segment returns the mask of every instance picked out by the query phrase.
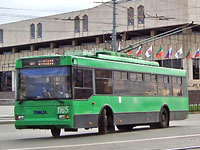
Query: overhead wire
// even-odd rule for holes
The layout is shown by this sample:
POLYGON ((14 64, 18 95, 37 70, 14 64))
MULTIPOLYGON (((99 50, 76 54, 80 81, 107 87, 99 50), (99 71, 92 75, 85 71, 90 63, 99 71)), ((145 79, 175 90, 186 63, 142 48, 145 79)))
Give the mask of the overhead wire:
POLYGON ((172 30, 170 30, 168 31, 157 35, 149 38, 147 39, 145 39, 134 44, 128 46, 120 50, 119 51, 119 52, 126 51, 130 51, 137 48, 141 45, 146 44, 153 41, 161 39, 168 36, 173 35, 177 33, 179 33, 185 30, 186 30, 196 27, 200 26, 199 24, 195 25, 193 25, 193 22, 191 25, 193 26, 188 26, 189 24, 185 25, 181 27, 176 28, 172 30))

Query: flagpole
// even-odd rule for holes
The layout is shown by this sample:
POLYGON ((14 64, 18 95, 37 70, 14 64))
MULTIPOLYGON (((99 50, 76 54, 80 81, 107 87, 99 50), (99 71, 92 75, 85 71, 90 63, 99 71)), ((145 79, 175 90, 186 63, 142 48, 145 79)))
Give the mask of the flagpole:
POLYGON ((153 53, 154 55, 153 51, 153 47, 152 49, 151 55, 150 58, 151 56, 151 61, 153 61, 153 53))
POLYGON ((171 62, 170 68, 174 68, 173 67, 172 65, 173 65, 172 61, 172 57, 170 57, 170 64, 171 62))
POLYGON ((172 50, 174 49, 171 50, 170 63, 170 68, 173 68, 172 65, 173 51, 172 50))

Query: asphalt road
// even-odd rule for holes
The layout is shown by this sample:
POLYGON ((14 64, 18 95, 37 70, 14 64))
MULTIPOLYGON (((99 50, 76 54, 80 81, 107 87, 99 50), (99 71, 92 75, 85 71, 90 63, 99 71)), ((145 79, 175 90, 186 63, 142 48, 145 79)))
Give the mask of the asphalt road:
POLYGON ((190 147, 192 149, 200 149, 200 114, 191 114, 188 119, 181 121, 176 121, 170 122, 170 127, 163 129, 151 129, 148 127, 135 127, 132 131, 128 132, 120 132, 116 130, 116 132, 111 134, 103 135, 98 135, 96 129, 90 130, 79 130, 79 132, 71 133, 73 132, 63 132, 60 138, 55 138, 51 137, 50 131, 46 130, 16 130, 12 124, 0 125, 0 149, 24 150, 47 149, 55 149, 62 150, 60 149, 71 150, 166 150, 170 149, 174 150, 185 149, 190 147))

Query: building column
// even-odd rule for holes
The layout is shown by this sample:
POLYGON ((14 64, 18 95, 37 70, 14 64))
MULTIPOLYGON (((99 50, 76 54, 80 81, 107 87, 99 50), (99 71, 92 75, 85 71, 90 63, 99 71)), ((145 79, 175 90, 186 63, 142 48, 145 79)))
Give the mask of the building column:
POLYGON ((103 37, 99 37, 101 36, 97 37, 96 38, 96 44, 104 43, 103 42, 103 37))
POLYGON ((15 47, 12 48, 12 53, 16 53, 17 52, 17 48, 15 47))
POLYGON ((15 80, 15 71, 12 71, 12 91, 15 91, 15 85, 16 87, 15 80))
POLYGON ((157 31, 153 30, 152 31, 151 29, 150 34, 151 37, 157 35, 157 31))
POLYGON ((56 48, 56 44, 54 43, 50 43, 50 49, 52 49, 56 48))
POLYGON ((78 44, 77 40, 72 40, 72 47, 74 47, 78 45, 78 44))
POLYGON ((187 76, 188 80, 193 80, 193 60, 192 59, 186 60, 186 58, 184 58, 183 61, 183 69, 187 71, 187 76))
POLYGON ((30 48, 31 51, 35 51, 36 50, 35 45, 31 45, 30 48))
POLYGON ((187 66, 188 76, 188 80, 193 80, 193 61, 194 60, 190 59, 185 61, 187 61, 187 66))

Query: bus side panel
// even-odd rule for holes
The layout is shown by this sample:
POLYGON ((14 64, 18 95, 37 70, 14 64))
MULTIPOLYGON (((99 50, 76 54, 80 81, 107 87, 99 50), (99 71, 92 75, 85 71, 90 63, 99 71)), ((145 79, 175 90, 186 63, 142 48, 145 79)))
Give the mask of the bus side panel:
POLYGON ((74 123, 75 127, 81 127, 85 128, 90 127, 96 127, 98 124, 98 116, 101 110, 105 105, 110 106, 114 114, 114 124, 116 125, 129 124, 146 124, 155 122, 159 122, 159 117, 162 106, 167 105, 170 111, 170 120, 177 120, 184 119, 187 117, 188 111, 188 99, 185 97, 145 97, 139 96, 141 97, 121 96, 94 96, 87 100, 79 100, 81 101, 75 100, 74 103, 74 112, 75 114, 74 119, 74 123), (176 104, 178 103, 179 105, 176 104))

